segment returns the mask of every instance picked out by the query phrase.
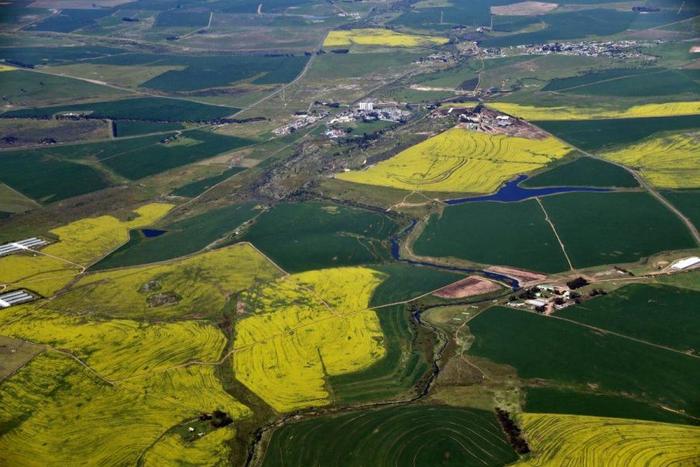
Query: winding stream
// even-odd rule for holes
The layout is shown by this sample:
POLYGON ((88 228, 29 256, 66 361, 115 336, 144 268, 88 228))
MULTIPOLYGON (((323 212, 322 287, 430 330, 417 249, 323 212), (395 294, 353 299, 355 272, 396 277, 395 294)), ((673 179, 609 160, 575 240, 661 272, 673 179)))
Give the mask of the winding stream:
POLYGON ((401 257, 400 248, 400 241, 408 235, 417 225, 417 221, 413 220, 411 224, 398 233, 398 234, 391 238, 391 257, 397 261, 409 264, 436 268, 451 272, 483 275, 483 276, 509 285, 513 290, 517 290, 520 286, 519 281, 511 277, 497 273, 476 268, 468 268, 453 266, 448 266, 422 261, 413 260, 401 257))

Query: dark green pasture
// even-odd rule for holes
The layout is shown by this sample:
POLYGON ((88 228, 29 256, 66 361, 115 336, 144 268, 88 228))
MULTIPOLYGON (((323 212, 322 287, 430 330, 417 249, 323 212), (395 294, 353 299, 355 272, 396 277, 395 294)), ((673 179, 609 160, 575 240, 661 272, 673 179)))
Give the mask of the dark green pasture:
POLYGON ((52 157, 49 151, 39 150, 20 150, 0 153, 0 181, 29 197, 41 202, 51 202, 99 190, 107 187, 111 184, 104 175, 94 168, 87 165, 52 157))
POLYGON ((252 144, 250 140, 198 130, 191 130, 176 136, 172 134, 155 135, 75 146, 55 148, 47 151, 60 157, 74 159, 95 159, 119 175, 132 180, 136 180, 236 149, 252 144))
POLYGON ((630 144, 641 140, 655 133, 700 128, 700 115, 692 115, 690 116, 634 118, 569 121, 536 121, 535 124, 563 140, 587 151, 598 151, 607 148, 630 144))
POLYGON ((545 272, 559 272, 569 269, 565 258, 553 232, 536 200, 532 199, 514 203, 486 202, 471 202, 445 208, 441 217, 433 215, 422 233, 413 246, 414 253, 421 256, 444 257, 449 256, 485 264, 508 265, 545 272))
POLYGON ((700 359, 610 334, 603 333, 580 325, 531 312, 494 306, 470 321, 469 328, 475 339, 468 353, 513 366, 521 378, 533 378, 542 379, 555 383, 581 387, 594 386, 602 392, 625 393, 630 397, 646 400, 678 410, 684 410, 689 414, 697 417, 700 413, 700 401, 697 397, 697 382, 700 378, 700 359))
POLYGON ((413 299, 462 279, 463 275, 432 268, 401 263, 390 263, 371 267, 376 270, 389 275, 375 291, 370 306, 379 306, 413 299))
POLYGON ((610 187, 629 188, 639 186, 632 175, 624 169, 611 163, 588 157, 580 157, 570 162, 558 165, 549 170, 538 174, 522 182, 521 186, 528 187, 573 186, 604 187, 610 187))
POLYGON ((48 47, 29 47, 13 46, 13 47, 0 47, 0 58, 25 65, 57 64, 68 63, 89 59, 99 58, 125 52, 124 50, 111 47, 95 46, 48 47))
POLYGON ((659 71, 659 68, 613 68, 602 70, 590 71, 573 77, 559 78, 552 79, 546 86, 542 88, 542 91, 564 91, 569 89, 593 84, 598 82, 643 74, 653 71, 659 71))
POLYGON ((210 17, 210 13, 208 10, 202 11, 195 11, 191 10, 187 11, 169 10, 165 10, 157 15, 154 27, 159 28, 197 28, 207 26, 210 17))
POLYGON ((389 238, 397 229, 396 223, 382 214, 357 208, 318 202, 307 202, 303 203, 286 203, 278 204, 257 219, 245 234, 243 239, 252 243, 288 272, 297 272, 316 269, 372 263, 378 263, 390 259, 389 238))
POLYGON ((146 238, 139 230, 130 231, 130 241, 112 253, 90 269, 97 270, 136 265, 162 261, 183 256, 197 252, 215 241, 224 237, 257 214, 252 204, 230 205, 158 227, 167 232, 157 237, 146 238))
POLYGON ((114 137, 121 137, 134 136, 167 131, 179 130, 184 128, 182 124, 178 122, 155 122, 135 120, 117 120, 113 122, 114 126, 114 137))
POLYGON ((674 191, 664 191, 663 196, 685 215, 700 230, 700 190, 676 190, 674 191))
POLYGON ((45 105, 48 103, 73 102, 77 100, 100 99, 122 96, 127 93, 112 88, 75 79, 56 76, 23 70, 4 71, 0 80, 0 91, 3 105, 9 104, 20 107, 27 106, 45 105))
POLYGON ((420 467, 451 466, 467 467, 489 465, 493 466, 510 464, 518 458, 508 443, 493 412, 436 405, 416 405, 395 407, 319 417, 295 423, 289 423, 273 433, 262 465, 266 467, 281 466, 293 467, 324 466, 409 466, 420 467))
POLYGON ((84 113, 90 118, 98 118, 168 122, 193 121, 207 121, 221 118, 236 113, 239 109, 229 107, 212 105, 178 99, 151 97, 136 98, 74 105, 64 105, 16 110, 4 113, 2 117, 25 118, 49 118, 58 113, 71 112, 84 113))
POLYGON ((431 368, 427 355, 432 345, 424 335, 418 340, 418 331, 411 320, 410 313, 402 304, 376 309, 383 335, 383 342, 386 352, 385 356, 367 369, 349 374, 327 377, 335 398, 345 403, 356 403, 391 399, 406 395, 411 396, 415 394, 415 387, 431 368))
POLYGON ((628 29, 643 29, 679 21, 697 15, 697 8, 690 8, 684 11, 666 10, 652 14, 646 15, 631 11, 623 11, 605 8, 584 9, 577 11, 545 14, 539 17, 546 23, 547 27, 540 30, 488 38, 481 41, 481 45, 488 47, 505 47, 523 44, 533 44, 544 43, 559 40, 582 38, 589 36, 605 36, 618 33, 628 29))
POLYGON ((627 397, 621 394, 601 394, 593 392, 589 389, 585 392, 568 389, 545 387, 527 387, 524 411, 535 413, 552 413, 607 417, 657 421, 665 423, 700 424, 697 420, 666 410, 653 403, 627 397))
POLYGON ((599 265, 632 262, 662 251, 692 248, 696 246, 686 226, 670 211, 653 197, 645 192, 624 192, 592 193, 569 193, 541 198, 542 202, 562 241, 575 268, 582 268, 599 265))
POLYGON ((172 70, 159 75, 140 85, 143 87, 168 92, 190 91, 225 86, 244 80, 251 80, 253 84, 270 85, 291 82, 302 70, 309 58, 303 55, 294 56, 230 55, 205 54, 197 55, 159 55, 139 53, 132 53, 108 57, 91 61, 91 63, 117 65, 183 66, 183 70, 172 70))
POLYGON ((559 92, 582 95, 632 97, 665 96, 684 94, 696 94, 700 92, 700 82, 696 81, 695 70, 661 70, 649 70, 645 72, 631 74, 627 76, 604 80, 592 81, 588 84, 563 89, 559 92))
POLYGON ((209 177, 189 183, 180 187, 172 192, 173 195, 187 197, 196 197, 208 189, 220 182, 232 176, 245 170, 243 167, 231 167, 220 174, 209 177))
POLYGON ((27 29, 31 31, 43 31, 64 33, 68 33, 95 24, 97 20, 113 13, 114 9, 104 8, 97 9, 62 9, 58 14, 51 16, 36 24, 28 26, 27 29))
POLYGON ((608 294, 556 312, 556 316, 569 319, 682 351, 693 351, 700 354, 700 292, 691 290, 662 285, 631 284, 608 294))

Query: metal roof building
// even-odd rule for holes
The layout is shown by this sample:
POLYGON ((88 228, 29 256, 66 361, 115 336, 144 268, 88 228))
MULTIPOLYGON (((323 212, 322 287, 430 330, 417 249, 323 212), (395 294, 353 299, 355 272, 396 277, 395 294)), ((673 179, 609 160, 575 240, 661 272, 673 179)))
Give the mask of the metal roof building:
POLYGON ((0 246, 0 256, 35 248, 48 244, 48 242, 42 239, 35 237, 30 238, 14 242, 7 243, 0 246))
POLYGON ((37 298, 32 294, 24 290, 17 290, 0 295, 0 308, 7 308, 14 305, 18 305, 24 303, 35 300, 37 298))

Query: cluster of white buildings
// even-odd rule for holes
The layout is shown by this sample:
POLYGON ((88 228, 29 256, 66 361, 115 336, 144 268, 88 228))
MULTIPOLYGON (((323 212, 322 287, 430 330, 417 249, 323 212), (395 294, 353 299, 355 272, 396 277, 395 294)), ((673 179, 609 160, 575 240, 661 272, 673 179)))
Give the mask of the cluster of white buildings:
POLYGON ((328 116, 328 112, 320 112, 315 114, 301 114, 295 115, 292 121, 286 125, 273 130, 273 133, 278 136, 284 136, 293 133, 318 121, 328 116))
MULTIPOLYGON (((515 52, 515 55, 548 55, 553 54, 577 56, 600 57, 631 58, 636 58, 647 57, 643 52, 644 48, 660 44, 664 42, 659 40, 653 41, 619 40, 621 41, 589 41, 567 42, 557 42, 541 44, 531 44, 515 46, 507 50, 510 52, 515 52)), ((488 48, 484 50, 488 56, 500 56, 513 55, 513 53, 508 53, 504 50, 496 48, 488 48)), ((648 59, 654 59, 650 55, 648 59)))

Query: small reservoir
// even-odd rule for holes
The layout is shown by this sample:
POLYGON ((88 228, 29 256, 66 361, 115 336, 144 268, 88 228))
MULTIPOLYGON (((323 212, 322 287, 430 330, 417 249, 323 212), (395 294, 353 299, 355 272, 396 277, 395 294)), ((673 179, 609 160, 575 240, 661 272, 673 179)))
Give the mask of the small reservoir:
POLYGON ((468 202, 487 201, 516 202, 535 197, 572 192, 606 192, 611 190, 607 188, 601 188, 570 186, 533 188, 523 188, 518 185, 527 179, 527 175, 521 175, 516 178, 506 183, 495 193, 488 195, 451 199, 444 201, 449 205, 458 205, 468 202))

